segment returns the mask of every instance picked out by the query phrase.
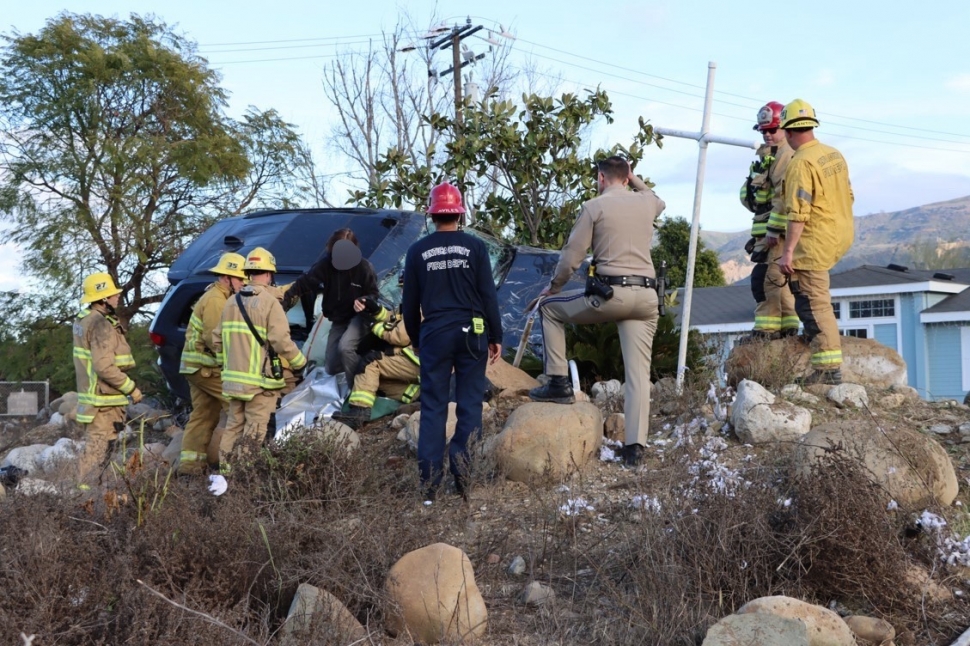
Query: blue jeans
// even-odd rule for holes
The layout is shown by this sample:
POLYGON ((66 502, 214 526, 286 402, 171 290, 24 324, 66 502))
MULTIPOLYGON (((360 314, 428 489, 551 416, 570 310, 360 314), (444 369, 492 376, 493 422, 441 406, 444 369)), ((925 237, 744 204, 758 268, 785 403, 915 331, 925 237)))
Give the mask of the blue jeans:
POLYGON ((470 464, 468 445, 470 439, 480 440, 482 436, 482 405, 485 388, 488 347, 486 334, 473 334, 470 321, 465 324, 449 324, 437 330, 422 326, 419 349, 421 366, 421 412, 418 447, 418 462, 422 487, 427 491, 435 491, 442 482, 451 372, 455 372, 457 427, 449 448, 449 466, 459 489, 467 484, 470 464))

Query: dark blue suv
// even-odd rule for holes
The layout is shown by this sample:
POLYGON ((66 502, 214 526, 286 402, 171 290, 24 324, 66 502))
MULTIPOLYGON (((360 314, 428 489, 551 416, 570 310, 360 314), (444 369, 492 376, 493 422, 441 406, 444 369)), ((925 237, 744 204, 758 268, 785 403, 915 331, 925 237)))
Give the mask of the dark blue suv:
MULTIPOLYGON (((188 385, 178 370, 187 325, 196 301, 215 277, 207 272, 224 252, 231 251, 244 254, 258 245, 268 249, 277 260, 277 285, 291 283, 321 256, 327 240, 335 230, 346 227, 353 229, 358 238, 362 253, 375 267, 384 297, 393 304, 400 301, 396 277, 402 266, 405 253, 409 245, 429 231, 429 223, 424 214, 397 210, 348 208, 263 211, 218 221, 187 247, 168 272, 170 286, 150 326, 150 336, 159 353, 158 363, 171 391, 180 398, 189 399, 188 385)), ((473 229, 465 229, 484 241, 489 248, 503 322, 504 334, 503 345, 514 352, 524 328, 526 306, 548 282, 558 261, 559 252, 509 244, 473 229)), ((305 340, 310 330, 303 309, 294 306, 288 313, 292 337, 299 343, 305 340)), ((566 288, 580 287, 585 283, 581 269, 566 288)), ((319 316, 320 306, 318 297, 314 312, 319 316)))

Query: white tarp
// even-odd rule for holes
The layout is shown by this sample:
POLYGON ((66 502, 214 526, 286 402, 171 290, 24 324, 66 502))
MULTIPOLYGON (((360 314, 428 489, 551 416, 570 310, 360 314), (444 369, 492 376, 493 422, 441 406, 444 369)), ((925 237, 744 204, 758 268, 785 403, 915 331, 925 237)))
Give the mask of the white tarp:
POLYGON ((282 399, 280 407, 276 412, 276 440, 286 440, 295 429, 313 426, 314 422, 329 419, 333 413, 339 411, 349 390, 344 373, 334 376, 329 374, 320 366, 305 376, 301 384, 282 399))

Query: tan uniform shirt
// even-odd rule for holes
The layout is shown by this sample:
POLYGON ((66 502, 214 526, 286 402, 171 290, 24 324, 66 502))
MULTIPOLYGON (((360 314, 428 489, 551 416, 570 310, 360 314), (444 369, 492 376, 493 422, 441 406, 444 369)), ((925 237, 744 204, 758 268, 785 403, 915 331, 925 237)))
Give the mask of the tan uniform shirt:
POLYGON ((629 190, 623 184, 615 184, 606 188, 602 194, 585 203, 564 247, 551 284, 552 293, 560 291, 592 248, 597 273, 606 276, 640 276, 654 278, 655 272, 650 253, 654 229, 654 221, 665 208, 665 203, 638 177, 629 182, 635 190, 629 190))

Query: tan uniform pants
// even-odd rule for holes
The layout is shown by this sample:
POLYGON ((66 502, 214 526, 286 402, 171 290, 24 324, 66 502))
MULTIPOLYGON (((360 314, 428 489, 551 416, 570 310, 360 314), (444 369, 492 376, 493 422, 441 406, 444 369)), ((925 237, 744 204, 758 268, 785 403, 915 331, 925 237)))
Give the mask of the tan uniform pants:
POLYGON ((797 330, 799 326, 799 319, 795 309, 795 298, 790 289, 785 276, 776 261, 782 256, 784 238, 780 238, 780 243, 768 248, 768 260, 764 267, 758 266, 752 274, 752 281, 763 274, 763 286, 751 285, 757 302, 755 313, 755 322, 754 329, 769 332, 789 330, 797 330), (764 299, 759 301, 759 295, 764 299))
POLYGON ((126 415, 126 408, 122 406, 100 407, 91 423, 84 425, 85 445, 78 464, 78 479, 81 484, 99 477, 110 459, 110 443, 117 439, 119 432, 124 426, 126 415))
MULTIPOLYGON (((220 470, 229 471, 230 457, 233 453, 236 443, 240 440, 252 441, 258 444, 264 440, 266 435, 270 416, 275 411, 279 395, 279 390, 264 390, 253 397, 250 401, 230 399, 227 424, 220 440, 219 451, 220 470)), ((246 453, 245 447, 241 446, 235 453, 235 457, 243 457, 246 453)))
POLYGON ((618 325, 621 348, 625 367, 625 443, 645 445, 649 430, 652 345, 659 315, 657 293, 653 288, 630 286, 614 286, 614 298, 602 303, 597 297, 585 298, 582 290, 567 291, 547 297, 540 309, 542 325, 546 375, 568 375, 565 342, 565 323, 588 324, 615 321, 618 325))
MULTIPOLYGON (((368 363, 364 370, 355 377, 350 400, 351 405, 366 407, 372 407, 378 390, 382 390, 388 398, 400 401, 410 385, 420 383, 420 367, 407 357, 403 355, 384 356, 384 357, 368 363)), ((416 394, 411 401, 417 398, 416 394)))
POLYGON ((185 376, 189 384, 192 409, 189 420, 183 434, 179 465, 179 473, 200 474, 205 467, 208 447, 223 412, 228 410, 228 402, 222 395, 222 384, 219 369, 203 368, 196 372, 185 376))
POLYGON ((814 271, 796 270, 792 277, 792 288, 795 293, 795 304, 797 313, 804 326, 804 334, 812 347, 811 363, 813 368, 821 370, 833 370, 840 367, 842 363, 841 345, 838 327, 831 301, 830 289, 830 277, 828 271, 814 271))

